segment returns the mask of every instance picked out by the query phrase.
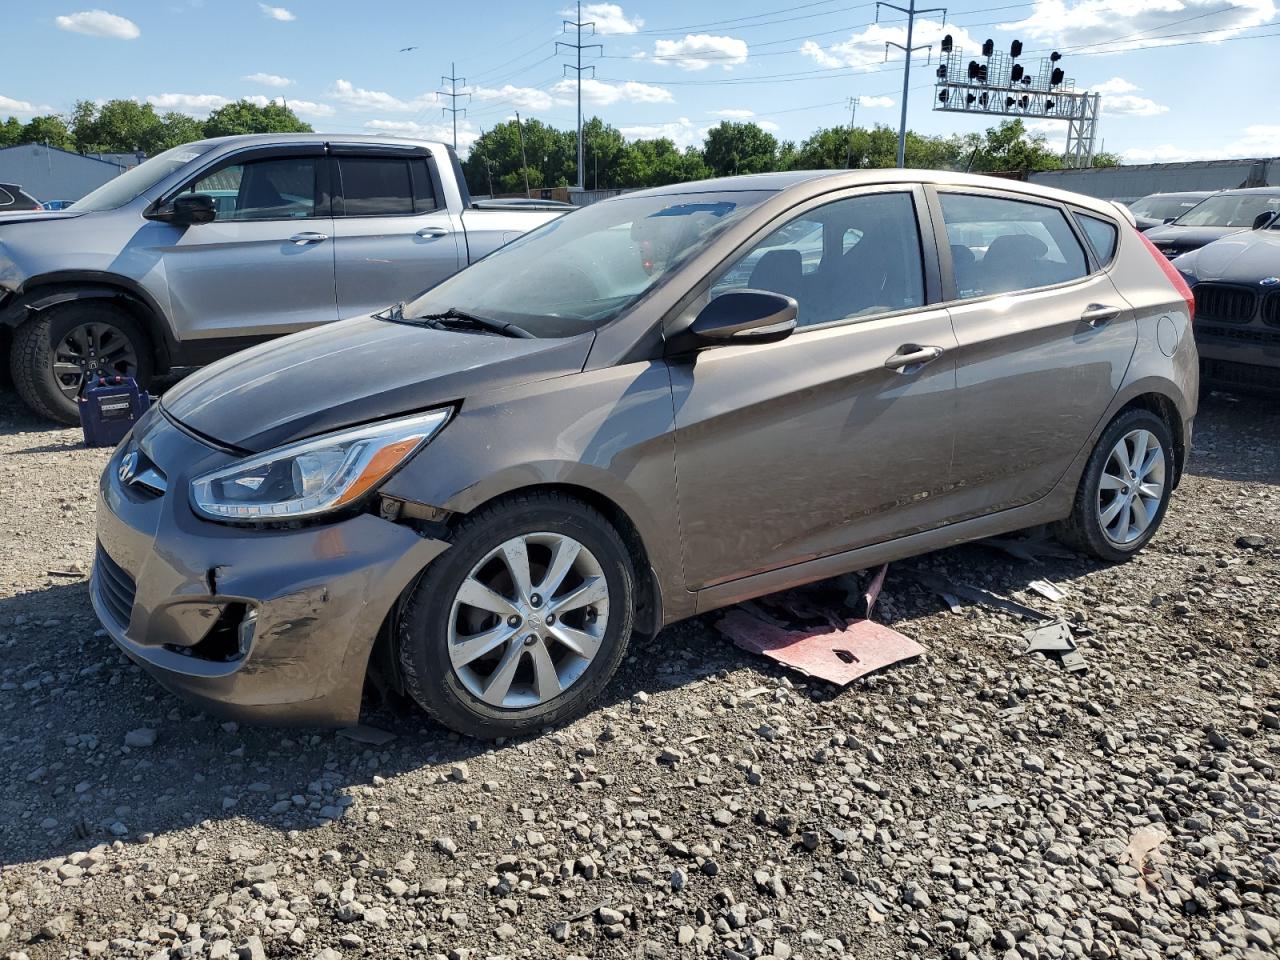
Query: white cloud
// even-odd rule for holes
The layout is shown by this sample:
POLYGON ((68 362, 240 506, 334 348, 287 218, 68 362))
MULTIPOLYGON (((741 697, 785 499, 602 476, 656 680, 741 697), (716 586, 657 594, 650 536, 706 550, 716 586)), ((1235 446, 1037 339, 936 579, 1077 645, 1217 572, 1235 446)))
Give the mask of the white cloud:
POLYGON ((1068 0, 1037 0, 1031 15, 1022 21, 1000 25, 1000 29, 1040 42, 1068 47, 1102 43, 1101 49, 1118 52, 1122 50, 1184 42, 1194 32, 1196 39, 1221 40, 1252 27, 1271 22, 1278 14, 1274 0, 1081 0, 1073 3, 1068 0), (1121 42, 1107 43, 1118 38, 1126 38, 1121 42), (1178 37, 1166 36, 1174 33, 1183 34, 1178 37))
POLYGON ((145 96, 145 102, 162 111, 175 111, 196 116, 203 116, 231 102, 228 98, 214 94, 161 93, 163 94, 145 96))
MULTIPOLYGON (((412 121, 374 120, 365 123, 365 128, 372 133, 426 140, 452 143, 453 132, 452 125, 447 123, 420 123, 412 121)), ((458 126, 458 150, 468 149, 478 138, 479 134, 468 121, 460 120, 458 126)))
POLYGON ((771 133, 775 133, 779 131, 780 127, 776 122, 765 120, 758 120, 753 122, 755 122, 757 126, 766 131, 771 133))
POLYGON ((270 104, 282 104, 286 106, 296 115, 321 118, 333 116, 336 111, 331 105, 319 102, 278 96, 272 97, 261 95, 253 95, 242 98, 259 107, 264 107, 270 104))
POLYGON ((656 124, 625 126, 620 128, 620 132, 626 140, 667 138, 673 141, 680 148, 699 145, 705 140, 709 128, 694 124, 690 119, 681 117, 678 121, 656 124))
POLYGON ((258 72, 243 77, 244 80, 272 87, 281 88, 292 85, 294 81, 286 77, 268 73, 258 72))
POLYGON ((129 19, 99 9, 56 16, 55 23, 58 28, 66 31, 95 36, 127 40, 135 39, 140 36, 140 31, 136 24, 129 19))
POLYGON ((1148 148, 1130 148, 1122 151, 1123 162, 1127 164, 1138 164, 1209 159, 1231 159, 1272 157, 1280 155, 1280 124, 1258 124, 1247 127, 1241 136, 1216 147, 1201 147, 1182 145, 1164 144, 1148 148))
POLYGON ((894 98, 887 96, 872 95, 874 96, 863 96, 858 98, 858 107, 863 108, 876 109, 893 107, 897 102, 894 98))
MULTIPOLYGON (((603 35, 633 34, 643 27, 644 22, 642 18, 626 16, 621 6, 613 3, 592 3, 582 6, 582 17, 584 22, 594 22, 596 33, 603 35)), ((577 10, 568 8, 561 11, 562 16, 572 20, 576 18, 577 10)))
MULTIPOLYGON (((631 81, 616 84, 594 79, 587 78, 582 80, 582 96, 585 103, 595 106, 605 106, 620 102, 637 103, 653 103, 672 102, 674 98, 670 92, 658 86, 631 81)), ((551 88, 553 94, 565 101, 569 101, 576 96, 577 81, 565 77, 551 88)))
POLYGON ((655 62, 672 63, 684 70, 702 70, 714 65, 720 65, 728 69, 746 61, 748 54, 748 44, 744 40, 732 37, 703 34, 690 34, 679 40, 656 40, 653 57, 655 62))
POLYGON ((296 15, 289 10, 283 7, 269 5, 264 3, 259 3, 259 8, 265 16, 276 21, 287 22, 296 20, 296 15))
POLYGON ((351 109, 384 112, 416 112, 439 103, 435 93, 425 93, 409 100, 403 100, 383 91, 369 90, 358 88, 345 79, 338 79, 328 95, 351 109))
POLYGON ((0 112, 9 115, 24 115, 33 116, 39 114, 48 114, 54 112, 54 108, 46 105, 39 105, 26 101, 19 100, 0 95, 0 112))
POLYGON ((730 108, 713 111, 711 111, 711 115, 731 120, 744 120, 755 116, 755 112, 749 109, 737 108, 730 108))
POLYGON ((517 87, 509 83, 499 88, 474 87, 465 89, 476 101, 497 101, 508 104, 516 108, 528 110, 547 110, 555 103, 551 94, 535 87, 517 87))
MULTIPOLYGON (((821 66, 830 68, 849 67, 864 69, 884 62, 886 42, 906 45, 906 26, 874 24, 860 32, 855 32, 848 39, 824 48, 814 40, 806 40, 800 49, 801 53, 811 58, 821 66)), ((952 36, 957 47, 963 49, 975 49, 980 48, 965 31, 952 24, 944 25, 937 20, 919 19, 916 24, 912 40, 912 46, 933 44, 936 52, 941 38, 948 33, 952 36)), ((902 51, 891 47, 888 53, 890 59, 901 59, 902 51)))
POLYGON ((1135 84, 1121 77, 1114 77, 1101 83, 1089 85, 1088 90, 1095 93, 1110 95, 1131 93, 1140 89, 1135 84))

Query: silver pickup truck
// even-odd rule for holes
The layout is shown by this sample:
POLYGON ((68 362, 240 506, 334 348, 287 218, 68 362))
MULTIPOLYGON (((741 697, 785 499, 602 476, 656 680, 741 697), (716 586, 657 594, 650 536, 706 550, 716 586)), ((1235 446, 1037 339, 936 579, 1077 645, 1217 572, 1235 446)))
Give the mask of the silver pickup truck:
POLYGON ((172 367, 201 365, 259 341, 338 319, 371 313, 427 289, 510 240, 564 212, 563 207, 472 202, 454 150, 440 143, 357 135, 271 134, 208 139, 173 148, 110 181, 63 211, 0 216, 0 350, 8 349, 14 383, 22 399, 40 415, 76 423, 76 398, 86 377, 133 375, 142 385, 172 367))

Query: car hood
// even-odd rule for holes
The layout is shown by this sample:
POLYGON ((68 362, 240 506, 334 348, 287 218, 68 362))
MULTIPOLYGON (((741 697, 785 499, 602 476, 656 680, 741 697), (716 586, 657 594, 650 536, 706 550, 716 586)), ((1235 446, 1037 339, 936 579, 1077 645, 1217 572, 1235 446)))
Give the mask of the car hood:
POLYGON ((16 223, 39 222, 50 222, 68 219, 73 219, 85 215, 85 211, 40 211, 30 210, 4 213, 0 212, 0 227, 16 223))
POLYGON ((1280 276, 1280 230, 1255 230, 1226 237, 1176 259, 1175 264, 1179 270, 1201 281, 1229 281, 1252 285, 1258 284, 1263 280, 1280 276))
POLYGON ((342 428, 459 401, 482 390, 562 376, 582 370, 594 336, 590 334, 564 339, 515 339, 481 333, 446 331, 364 317, 324 325, 271 341, 223 359, 185 379, 163 395, 161 405, 168 415, 190 430, 227 447, 255 453, 342 428))
POLYGON ((1193 250, 1213 242, 1223 237, 1240 232, 1249 228, 1212 226, 1197 227, 1181 226, 1174 224, 1167 224, 1145 231, 1146 237, 1159 248, 1174 247, 1180 250, 1193 250))

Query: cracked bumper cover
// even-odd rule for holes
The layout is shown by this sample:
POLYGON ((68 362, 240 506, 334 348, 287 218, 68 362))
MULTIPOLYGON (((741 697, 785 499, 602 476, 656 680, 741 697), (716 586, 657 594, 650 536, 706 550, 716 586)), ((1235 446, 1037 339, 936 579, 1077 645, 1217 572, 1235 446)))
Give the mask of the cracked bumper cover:
POLYGON ((190 478, 235 459, 192 438, 155 413, 140 422, 133 438, 117 449, 100 480, 97 517, 99 551, 90 590, 95 611, 113 640, 166 688, 218 714, 253 722, 299 725, 342 725, 356 722, 369 655, 380 626, 401 593, 448 544, 421 537, 411 529, 368 514, 294 530, 235 528, 201 520, 191 511, 187 497, 190 478), (229 658, 207 658, 197 648, 230 604, 257 614, 246 651, 229 658), (119 461, 135 444, 168 475, 167 492, 158 498, 125 486, 118 479, 119 461))

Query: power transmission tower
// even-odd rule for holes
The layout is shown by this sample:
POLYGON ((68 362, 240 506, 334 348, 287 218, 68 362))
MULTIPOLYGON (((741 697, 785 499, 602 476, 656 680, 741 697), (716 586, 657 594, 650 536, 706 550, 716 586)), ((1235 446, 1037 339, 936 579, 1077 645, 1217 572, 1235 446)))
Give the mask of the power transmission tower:
POLYGON ((847 102, 851 112, 850 117, 847 158, 846 161, 846 169, 852 169, 853 142, 855 126, 856 110, 859 103, 859 97, 848 97, 847 102))
POLYGON ((463 97, 470 98, 470 93, 458 92, 457 85, 460 80, 465 88, 466 84, 465 78, 456 75, 456 64, 451 63, 451 76, 442 76, 441 80, 442 86, 446 83, 451 84, 450 89, 437 91, 437 96, 450 97, 451 107, 442 108, 442 113, 452 114, 453 134, 453 145, 455 152, 457 148, 457 117, 459 113, 466 114, 466 108, 457 108, 457 99, 463 97))
POLYGON ((904 74, 897 165, 898 169, 905 167, 905 152, 909 80, 911 59, 914 52, 923 49, 928 49, 931 54, 932 44, 913 46, 914 21, 918 15, 938 12, 942 13, 944 26, 946 17, 946 8, 938 8, 916 9, 914 0, 909 0, 909 6, 905 8, 882 0, 876 4, 877 15, 876 20, 878 21, 880 7, 885 6, 908 16, 906 45, 886 41, 886 61, 890 47, 895 47, 904 51, 904 74))
POLYGON ((555 47, 557 54, 561 46, 576 52, 577 65, 563 64, 564 71, 575 70, 577 81, 577 186, 579 190, 585 189, 585 176, 582 125, 582 73, 590 69, 594 78, 594 66, 582 67, 582 50, 587 49, 597 49, 602 53, 604 47, 600 44, 582 44, 582 31, 584 27, 590 28, 590 35, 595 35, 595 22, 582 22, 581 17, 581 1, 578 1, 576 20, 564 20, 562 28, 567 33, 570 27, 576 28, 576 42, 557 41, 555 47))

